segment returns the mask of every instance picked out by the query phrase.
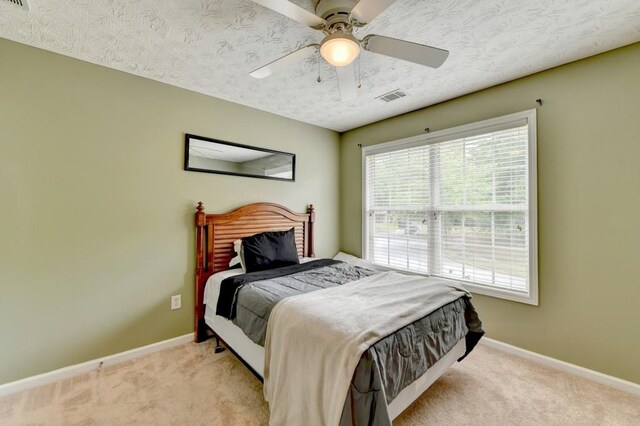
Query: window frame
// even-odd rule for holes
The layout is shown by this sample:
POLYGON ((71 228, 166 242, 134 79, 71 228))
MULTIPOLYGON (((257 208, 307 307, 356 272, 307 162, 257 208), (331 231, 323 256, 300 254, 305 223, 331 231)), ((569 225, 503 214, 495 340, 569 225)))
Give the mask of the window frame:
MULTIPOLYGON (((367 260, 368 242, 368 233, 366 159, 368 155, 377 154, 431 144, 489 132, 498 127, 526 120, 528 132, 528 195, 529 249, 529 289, 528 294, 511 290, 495 288, 462 280, 447 278, 442 279, 460 282, 473 293, 539 306, 538 277, 538 230, 537 173, 537 109, 532 109, 523 111, 489 119, 466 124, 411 137, 363 147, 361 154, 361 180, 362 184, 361 231, 362 257, 367 260)), ((386 269, 419 275, 427 275, 417 272, 391 267, 387 265, 377 265, 386 269)))

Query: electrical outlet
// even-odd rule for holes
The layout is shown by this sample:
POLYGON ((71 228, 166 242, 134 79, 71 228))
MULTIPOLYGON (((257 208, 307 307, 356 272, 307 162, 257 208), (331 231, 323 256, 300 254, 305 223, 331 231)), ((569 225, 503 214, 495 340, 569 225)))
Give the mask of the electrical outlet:
POLYGON ((171 310, 181 309, 181 295, 175 295, 171 297, 171 310))

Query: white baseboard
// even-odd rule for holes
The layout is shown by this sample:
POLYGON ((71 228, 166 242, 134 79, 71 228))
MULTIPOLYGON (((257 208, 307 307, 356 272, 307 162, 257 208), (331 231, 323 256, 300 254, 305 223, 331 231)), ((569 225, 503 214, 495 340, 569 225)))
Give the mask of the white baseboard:
POLYGON ((92 371, 96 371, 109 365, 113 365, 151 353, 186 343, 194 340, 193 332, 185 335, 173 338, 123 352, 59 369, 38 375, 0 385, 0 397, 44 385, 92 371))
POLYGON ((483 337, 480 341, 481 344, 530 360, 554 369, 560 370, 574 375, 636 395, 640 395, 640 384, 628 381, 569 363, 536 353, 489 338, 483 337))

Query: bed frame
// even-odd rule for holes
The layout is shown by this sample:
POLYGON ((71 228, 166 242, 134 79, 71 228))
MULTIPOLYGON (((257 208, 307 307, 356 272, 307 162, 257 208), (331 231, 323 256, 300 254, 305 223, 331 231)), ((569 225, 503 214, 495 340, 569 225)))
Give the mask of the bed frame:
MULTIPOLYGON (((216 352, 224 351, 221 342, 247 367, 259 381, 263 381, 262 376, 238 353, 218 336, 205 322, 204 287, 211 274, 229 269, 228 263, 234 254, 233 243, 237 239, 261 232, 287 230, 295 228, 298 256, 315 257, 313 248, 315 215, 313 205, 308 205, 306 213, 295 213, 285 207, 270 203, 256 203, 243 206, 226 214, 205 214, 203 202, 199 202, 195 213, 196 235, 195 315, 195 343, 202 342, 213 336, 217 339, 216 352)), ((425 374, 401 391, 395 399, 388 405, 389 414, 392 420, 403 411, 414 401, 457 360, 465 354, 465 339, 462 339, 452 350, 427 370, 425 374)))
MULTIPOLYGON (((313 205, 308 205, 306 213, 296 213, 281 205, 261 202, 246 205, 224 214, 205 214, 203 202, 199 202, 196 208, 195 218, 196 234, 195 306, 194 313, 195 339, 196 343, 202 342, 211 337, 217 337, 204 321, 205 307, 203 298, 205 285, 211 275, 229 269, 229 262, 234 255, 233 242, 238 239, 262 232, 271 231, 281 231, 295 228, 295 239, 299 257, 315 257, 314 250, 314 229, 315 215, 313 205)), ((220 349, 219 344, 216 350, 220 349)))

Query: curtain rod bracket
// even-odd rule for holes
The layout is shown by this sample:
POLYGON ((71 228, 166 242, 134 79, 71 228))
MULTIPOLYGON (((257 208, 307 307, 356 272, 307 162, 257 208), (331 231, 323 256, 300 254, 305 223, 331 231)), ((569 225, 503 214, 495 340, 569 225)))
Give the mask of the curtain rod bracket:
POLYGON ((536 99, 536 103, 537 102, 539 106, 542 106, 543 102, 542 99, 538 98, 540 99, 536 99))
POLYGON ((425 128, 424 132, 425 131, 427 133, 431 132, 430 131, 430 128, 425 128))

